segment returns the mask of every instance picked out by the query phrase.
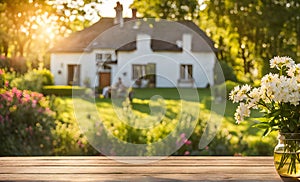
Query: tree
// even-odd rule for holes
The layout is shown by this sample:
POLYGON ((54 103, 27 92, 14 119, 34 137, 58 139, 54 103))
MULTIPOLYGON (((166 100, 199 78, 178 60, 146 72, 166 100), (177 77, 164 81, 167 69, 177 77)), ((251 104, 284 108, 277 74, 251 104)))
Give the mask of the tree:
MULTIPOLYGON (((206 21, 213 22, 209 24, 218 27, 213 29, 208 26, 203 28, 213 30, 212 34, 217 46, 220 47, 218 57, 227 62, 232 63, 238 73, 238 78, 243 78, 247 77, 251 80, 256 79, 253 78, 254 72, 261 70, 264 72, 269 71, 263 66, 269 64, 268 60, 277 55, 287 55, 293 57, 294 60, 300 61, 299 46, 299 26, 300 8, 299 1, 293 0, 275 1, 277 0, 247 0, 243 1, 235 0, 212 0, 207 2, 207 9, 203 12, 209 15, 206 16, 206 21), (222 34, 218 33, 222 31, 224 32, 222 34)), ((260 73, 256 76, 259 77, 260 73)))
POLYGON ((74 1, 62 0, 25 0, 0 0, 0 55, 12 58, 11 67, 20 64, 23 68, 25 65, 25 60, 30 61, 30 65, 37 67, 39 62, 49 62, 49 58, 46 53, 56 40, 69 34, 74 31, 77 31, 91 24, 99 19, 99 10, 100 1, 95 2, 92 0, 78 0, 74 1))
POLYGON ((198 17, 199 7, 199 5, 198 0, 134 0, 133 5, 132 3, 131 7, 137 8, 139 13, 144 17, 160 18, 164 19, 181 20, 190 20, 194 19, 198 17))

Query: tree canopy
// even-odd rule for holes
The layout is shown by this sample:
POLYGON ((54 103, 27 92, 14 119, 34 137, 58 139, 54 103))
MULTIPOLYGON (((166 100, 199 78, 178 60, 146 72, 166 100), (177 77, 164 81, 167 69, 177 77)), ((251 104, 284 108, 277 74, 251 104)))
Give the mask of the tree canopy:
POLYGON ((47 52, 56 40, 69 34, 74 31, 76 31, 88 26, 93 22, 97 21, 100 17, 99 10, 100 1, 86 0, 78 0, 74 1, 62 0, 12 0, 0 0, 0 55, 6 58, 11 58, 11 62, 10 66, 15 67, 25 67, 25 60, 29 61, 34 64, 36 63, 43 62, 47 64, 44 60, 49 60, 47 52))
MULTIPOLYGON (((300 2, 297 0, 237 0, 134 0, 131 6, 137 9, 140 16, 173 20, 192 20, 210 36, 218 49, 217 55, 219 60, 233 67, 235 73, 241 81, 253 81, 261 76, 262 73, 268 71, 267 61, 274 56, 291 56, 296 62, 300 62, 300 2)), ((69 34, 87 27, 101 18, 99 8, 101 4, 101 0, 28 0, 0 0, 0 56, 13 59, 13 63, 19 63, 25 60, 33 62, 42 62, 46 63, 49 58, 47 51, 53 44, 56 40, 69 34)))
POLYGON ((223 61, 234 67, 235 72, 242 81, 252 81, 261 76, 261 73, 267 71, 265 65, 270 63, 266 62, 271 58, 277 55, 284 56, 284 55, 292 57, 296 61, 300 62, 300 2, 297 0, 246 0, 242 1, 238 0, 211 0, 207 1, 195 0, 190 1, 170 0, 134 0, 133 6, 137 8, 139 13, 143 16, 168 19, 173 20, 179 20, 183 19, 188 20, 192 19, 197 24, 213 39, 218 50, 218 57, 220 61, 223 61))

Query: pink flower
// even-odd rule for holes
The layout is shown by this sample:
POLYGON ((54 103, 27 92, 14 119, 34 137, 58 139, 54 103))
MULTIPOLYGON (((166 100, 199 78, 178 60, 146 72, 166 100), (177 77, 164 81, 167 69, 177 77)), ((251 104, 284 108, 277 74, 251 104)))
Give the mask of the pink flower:
POLYGON ((37 103, 37 101, 36 100, 32 100, 32 108, 35 108, 37 103))
POLYGON ((183 132, 180 136, 180 138, 186 138, 185 132, 184 134, 183 132))
POLYGON ((186 139, 185 142, 186 145, 190 145, 192 142, 191 141, 186 139))
POLYGON ((4 86, 7 87, 9 87, 9 81, 5 81, 5 82, 4 86))
POLYGON ((13 87, 11 91, 13 93, 15 93, 19 90, 15 87, 13 87))
POLYGON ((190 152, 189 151, 185 151, 184 155, 190 155, 190 152))
POLYGON ((82 147, 83 149, 84 145, 80 140, 76 143, 78 144, 81 149, 82 147))

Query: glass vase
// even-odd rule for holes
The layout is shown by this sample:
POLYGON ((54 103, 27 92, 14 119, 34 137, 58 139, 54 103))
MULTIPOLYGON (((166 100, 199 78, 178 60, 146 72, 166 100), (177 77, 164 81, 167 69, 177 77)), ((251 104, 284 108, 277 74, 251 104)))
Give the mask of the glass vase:
POLYGON ((274 163, 278 174, 283 177, 299 178, 300 176, 300 133, 280 133, 278 137, 278 143, 274 150, 274 163))

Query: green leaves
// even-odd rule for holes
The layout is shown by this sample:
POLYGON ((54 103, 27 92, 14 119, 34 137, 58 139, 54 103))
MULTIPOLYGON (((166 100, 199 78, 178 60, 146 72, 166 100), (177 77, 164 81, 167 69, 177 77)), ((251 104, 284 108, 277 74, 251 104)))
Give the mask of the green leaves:
POLYGON ((181 0, 135 0, 131 6, 137 8, 139 13, 140 13, 145 17, 160 18, 164 19, 181 20, 186 20, 195 19, 199 14, 199 7, 198 0, 183 1, 181 0))

